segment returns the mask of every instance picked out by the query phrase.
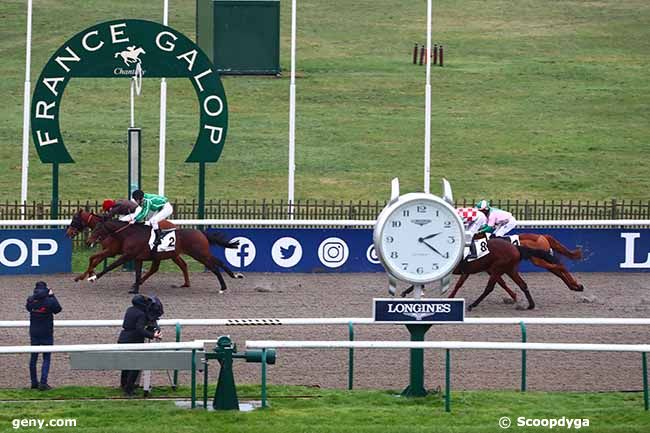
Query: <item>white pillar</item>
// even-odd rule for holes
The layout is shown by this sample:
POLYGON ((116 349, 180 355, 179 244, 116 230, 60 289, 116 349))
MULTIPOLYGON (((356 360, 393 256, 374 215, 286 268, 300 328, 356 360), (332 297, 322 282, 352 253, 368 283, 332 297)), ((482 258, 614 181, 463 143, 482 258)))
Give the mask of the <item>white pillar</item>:
POLYGON ((289 213, 290 219, 294 218, 293 208, 295 193, 294 194, 295 180, 295 93, 296 95, 295 78, 296 48, 296 0, 292 0, 291 35, 291 74, 290 81, 289 132, 289 150, 288 173, 288 191, 289 213))
MULTIPOLYGON (((162 77, 160 88, 160 122, 159 145, 159 154, 158 195, 164 195, 165 191, 165 171, 166 149, 166 111, 167 89, 166 79, 162 77)), ((169 4, 168 0, 164 0, 163 11, 163 23, 166 27, 168 23, 169 4)))
POLYGON ((27 200, 28 182, 29 158, 29 140, 30 118, 30 104, 31 84, 30 80, 31 68, 31 47, 32 25, 32 0, 28 0, 27 5, 26 45, 25 75, 24 92, 24 98, 23 102, 24 106, 23 119, 22 154, 21 189, 21 219, 25 219, 25 205, 27 200))
POLYGON ((430 190, 431 151, 431 85, 430 81, 431 65, 431 42, 432 20, 432 0, 427 0, 427 33, 426 56, 426 74, 425 97, 425 136, 424 143, 425 147, 424 156, 424 192, 429 194, 430 190))

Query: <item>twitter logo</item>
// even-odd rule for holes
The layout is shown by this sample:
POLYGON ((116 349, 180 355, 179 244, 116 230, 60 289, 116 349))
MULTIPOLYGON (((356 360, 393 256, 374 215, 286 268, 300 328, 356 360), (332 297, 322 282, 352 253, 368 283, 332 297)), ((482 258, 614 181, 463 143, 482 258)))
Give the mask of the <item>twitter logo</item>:
POLYGON ((302 258, 303 252, 301 244, 294 238, 290 237, 282 237, 274 242, 271 251, 273 261, 279 266, 285 268, 290 268, 298 264, 302 258))
POLYGON ((287 260, 291 258, 294 254, 296 250, 296 245, 291 245, 287 248, 283 248, 285 247, 280 246, 280 252, 282 260, 287 260))

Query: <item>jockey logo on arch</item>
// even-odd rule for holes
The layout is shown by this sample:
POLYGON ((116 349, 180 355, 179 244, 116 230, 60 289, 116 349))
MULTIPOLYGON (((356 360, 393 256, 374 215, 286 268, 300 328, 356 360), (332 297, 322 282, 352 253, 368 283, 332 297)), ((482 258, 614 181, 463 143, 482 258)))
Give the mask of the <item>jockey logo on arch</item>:
POLYGON ((137 47, 137 49, 135 45, 130 46, 125 50, 115 53, 115 58, 121 57, 123 60, 126 66, 137 63, 141 63, 141 59, 139 58, 140 54, 146 54, 146 51, 141 47, 137 47))

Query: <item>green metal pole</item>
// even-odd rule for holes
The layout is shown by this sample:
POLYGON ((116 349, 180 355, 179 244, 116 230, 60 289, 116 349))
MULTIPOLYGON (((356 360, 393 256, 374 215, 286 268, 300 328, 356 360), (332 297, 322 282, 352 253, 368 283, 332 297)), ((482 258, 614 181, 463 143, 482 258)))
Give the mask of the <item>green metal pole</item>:
MULTIPOLYGON (((521 392, 526 392, 527 388, 527 368, 526 370, 527 362, 527 357, 526 350, 522 350, 522 357, 521 362, 522 366, 521 371, 521 392)), ((527 343, 527 332, 525 323, 522 321, 519 322, 522 336, 522 343, 527 343)))
MULTIPOLYGON (((428 393, 424 386, 424 349, 410 349, 410 384, 401 394, 402 396, 409 397, 425 397, 428 393)), ((425 325, 407 324, 406 326, 408 329, 411 337, 411 341, 424 341, 425 335, 432 325, 425 325)))
MULTIPOLYGON (((354 365, 354 349, 350 347, 349 352, 349 356, 348 385, 348 389, 351 390, 353 389, 354 365)), ((348 325, 349 331, 349 341, 354 341, 354 332, 353 323, 349 321, 348 325)))
POLYGON ((208 362, 207 355, 204 361, 204 367, 203 388, 203 408, 207 410, 208 390, 208 362))
MULTIPOLYGON (((180 323, 177 323, 175 327, 175 331, 176 335, 175 336, 175 341, 180 343, 181 339, 181 327, 180 323)), ((178 381, 178 370, 174 370, 173 375, 173 388, 175 391, 178 386, 179 382, 178 381)))
POLYGON ((266 347, 262 349, 261 382, 261 403, 263 409, 267 407, 266 401, 267 397, 266 380, 267 354, 266 347))
POLYGON ((199 165, 198 193, 198 216, 197 214, 198 219, 203 219, 205 214, 205 162, 200 162, 199 165))
POLYGON ((52 163, 52 190, 51 213, 51 219, 58 219, 58 212, 59 190, 59 163, 52 163))
POLYGON ((643 378, 643 385, 644 403, 644 407, 647 412, 650 408, 649 395, 648 385, 647 362, 647 353, 643 351, 642 356, 643 378))
POLYGON ((445 377, 445 411, 450 413, 451 395, 451 381, 450 374, 451 376, 450 367, 451 360, 450 357, 450 349, 446 349, 445 377))
POLYGON ((191 408, 195 410, 196 404, 196 349, 192 349, 191 366, 191 408))

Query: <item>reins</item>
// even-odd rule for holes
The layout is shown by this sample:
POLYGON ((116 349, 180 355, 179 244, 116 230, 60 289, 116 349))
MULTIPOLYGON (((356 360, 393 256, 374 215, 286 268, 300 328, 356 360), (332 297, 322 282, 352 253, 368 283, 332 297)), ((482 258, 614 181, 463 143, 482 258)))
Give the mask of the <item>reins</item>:
MULTIPOLYGON (((98 235, 98 240, 101 242, 105 239, 109 237, 117 234, 121 232, 131 226, 131 224, 126 224, 126 225, 112 232, 108 232, 106 236, 104 238, 100 238, 98 235)), ((102 226, 105 230, 105 225, 106 224, 102 223, 102 226)))

